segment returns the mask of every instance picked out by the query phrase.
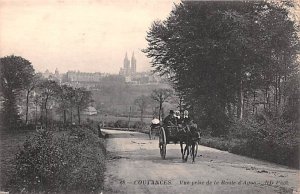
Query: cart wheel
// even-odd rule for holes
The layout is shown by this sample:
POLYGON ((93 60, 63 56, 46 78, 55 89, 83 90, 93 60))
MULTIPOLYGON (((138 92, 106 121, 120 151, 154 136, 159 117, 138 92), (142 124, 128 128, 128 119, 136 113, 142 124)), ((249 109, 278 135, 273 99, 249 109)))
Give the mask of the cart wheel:
POLYGON ((166 154, 166 136, 165 131, 163 127, 160 128, 159 137, 159 144, 160 154, 163 160, 164 158, 165 160, 166 154))

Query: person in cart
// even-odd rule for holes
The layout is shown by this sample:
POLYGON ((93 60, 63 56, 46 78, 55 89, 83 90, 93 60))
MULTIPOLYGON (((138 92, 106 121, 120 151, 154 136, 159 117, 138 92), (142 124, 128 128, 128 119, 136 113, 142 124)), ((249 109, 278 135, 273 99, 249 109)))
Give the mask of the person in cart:
POLYGON ((160 125, 160 120, 156 118, 158 117, 154 116, 151 122, 149 134, 149 138, 151 139, 155 139, 155 136, 159 134, 158 133, 160 125))
POLYGON ((183 126, 184 127, 185 127, 190 124, 191 118, 190 120, 189 114, 187 110, 184 110, 183 115, 182 122, 181 122, 183 126))
POLYGON ((151 120, 151 125, 150 126, 152 129, 160 126, 160 123, 159 118, 158 120, 156 116, 154 116, 152 122, 151 120))
POLYGON ((187 110, 185 110, 183 116, 182 121, 182 125, 184 129, 185 127, 185 131, 189 132, 193 138, 200 139, 200 132, 199 132, 197 124, 190 118, 189 113, 187 110))
POLYGON ((177 119, 174 114, 174 112, 175 111, 171 110, 170 109, 169 114, 163 121, 163 124, 165 127, 170 126, 177 126, 177 119))
POLYGON ((180 111, 178 110, 176 111, 175 112, 175 116, 177 123, 177 125, 181 124, 182 119, 180 115, 180 111))
POLYGON ((169 114, 163 121, 163 126, 165 130, 167 138, 170 134, 168 127, 170 127, 168 126, 175 127, 177 126, 177 118, 176 118, 173 110, 171 110, 170 109, 169 114))

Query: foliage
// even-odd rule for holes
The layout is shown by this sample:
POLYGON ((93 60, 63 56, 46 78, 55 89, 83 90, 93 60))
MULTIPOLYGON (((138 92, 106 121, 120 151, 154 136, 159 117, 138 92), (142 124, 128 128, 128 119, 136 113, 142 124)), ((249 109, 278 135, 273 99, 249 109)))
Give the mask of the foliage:
POLYGON ((57 98, 57 94, 59 90, 59 86, 56 81, 45 79, 44 79, 39 83, 38 88, 40 94, 41 106, 42 111, 41 114, 42 123, 45 123, 46 128, 48 124, 48 110, 53 108, 54 105, 57 98))
POLYGON ((16 102, 21 90, 22 90, 29 85, 34 73, 34 70, 30 62, 22 57, 12 55, 10 56, 4 57, 0 59, 0 78, 1 76, 0 83, 1 87, 0 87, 3 97, 2 101, 3 99, 2 120, 3 123, 6 128, 13 128, 18 123, 19 119, 18 111, 16 102))
POLYGON ((87 107, 90 102, 91 102, 91 92, 86 90, 87 89, 81 88, 75 88, 74 91, 74 103, 77 109, 78 122, 79 124, 81 123, 80 116, 80 112, 87 107))
POLYGON ((47 131, 40 132, 31 139, 27 140, 22 150, 17 154, 16 161, 16 173, 11 181, 10 187, 14 193, 22 190, 22 192, 75 192, 92 192, 99 191, 103 185, 104 165, 104 157, 105 152, 103 142, 93 133, 89 129, 85 129, 80 127, 73 127, 71 131, 65 132, 65 134, 53 134, 47 131))
POLYGON ((52 114, 53 110, 62 114, 65 125, 68 122, 67 115, 70 119, 70 123, 73 123, 73 110, 75 107, 78 119, 78 123, 80 124, 80 112, 88 106, 88 104, 91 100, 91 92, 81 88, 74 88, 64 85, 59 85, 56 81, 49 79, 45 79, 39 74, 35 74, 32 66, 30 62, 24 58, 12 55, 0 59, 1 91, 1 101, 3 108, 1 111, 1 120, 4 124, 4 128, 19 128, 15 125, 21 124, 21 113, 25 112, 25 125, 29 124, 30 118, 29 112, 33 112, 33 104, 35 111, 35 124, 38 124, 38 119, 42 125, 46 127, 49 125, 49 119, 53 121, 52 114))
POLYGON ((71 116, 72 114, 72 107, 74 103, 74 90, 73 88, 66 85, 62 85, 59 87, 58 96, 58 100, 59 106, 57 111, 62 113, 63 115, 63 122, 66 123, 67 121, 67 114, 68 112, 71 116))
POLYGON ((118 120, 114 123, 114 127, 119 128, 128 128, 128 121, 122 120, 118 120))
POLYGON ((246 155, 253 157, 267 160, 275 162, 281 164, 285 164, 290 166, 299 167, 299 142, 296 137, 299 137, 299 132, 297 129, 299 126, 289 123, 284 120, 279 118, 275 119, 270 118, 265 115, 263 115, 258 118, 250 119, 252 120, 243 121, 243 123, 239 122, 230 130, 236 131, 232 133, 233 137, 238 138, 243 138, 248 141, 242 146, 244 148, 241 150, 237 150, 233 147, 233 152, 245 152, 246 155))
POLYGON ((284 106, 285 100, 288 96, 285 86, 297 69, 298 64, 296 59, 299 48, 299 40, 297 34, 297 25, 289 16, 288 8, 283 4, 264 1, 255 2, 251 1, 245 2, 214 2, 204 1, 197 2, 185 1, 176 5, 166 20, 153 22, 147 35, 148 47, 144 51, 152 60, 153 67, 162 75, 168 75, 176 91, 181 94, 187 107, 194 115, 197 121, 202 121, 205 128, 211 128, 213 136, 225 135, 228 131, 229 122, 232 117, 242 119, 246 113, 245 106, 250 114, 255 114, 259 106, 263 105, 265 110, 278 112, 280 106, 284 106))
MULTIPOLYGON (((26 113, 25 123, 28 124, 28 119, 29 105, 30 95, 33 90, 40 84, 40 82, 42 79, 40 74, 35 74, 31 76, 30 75, 30 80, 29 84, 25 87, 26 93, 26 111, 25 115, 26 113)), ((35 96, 35 93, 34 94, 35 96)))
POLYGON ((212 136, 208 137, 203 137, 201 140, 200 144, 206 146, 215 148, 220 150, 227 151, 230 149, 231 144, 229 140, 225 138, 215 137, 211 137, 212 136))

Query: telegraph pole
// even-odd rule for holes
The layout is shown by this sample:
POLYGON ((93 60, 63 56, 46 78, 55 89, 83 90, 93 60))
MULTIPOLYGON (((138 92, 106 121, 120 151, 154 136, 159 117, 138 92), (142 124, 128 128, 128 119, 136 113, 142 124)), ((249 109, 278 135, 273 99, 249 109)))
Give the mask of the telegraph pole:
POLYGON ((128 131, 130 129, 130 125, 131 113, 131 105, 130 108, 128 119, 129 117, 128 122, 128 131))

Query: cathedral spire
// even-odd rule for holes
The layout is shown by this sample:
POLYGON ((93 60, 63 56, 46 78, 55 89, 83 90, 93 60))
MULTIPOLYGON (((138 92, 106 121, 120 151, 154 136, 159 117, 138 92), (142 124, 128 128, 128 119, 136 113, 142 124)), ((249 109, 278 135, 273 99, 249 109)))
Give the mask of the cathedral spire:
POLYGON ((131 74, 130 73, 130 62, 127 55, 127 52, 126 52, 123 64, 124 70, 125 71, 125 75, 131 74))
POLYGON ((131 73, 134 74, 136 73, 136 60, 134 55, 134 51, 132 54, 131 61, 131 73))

